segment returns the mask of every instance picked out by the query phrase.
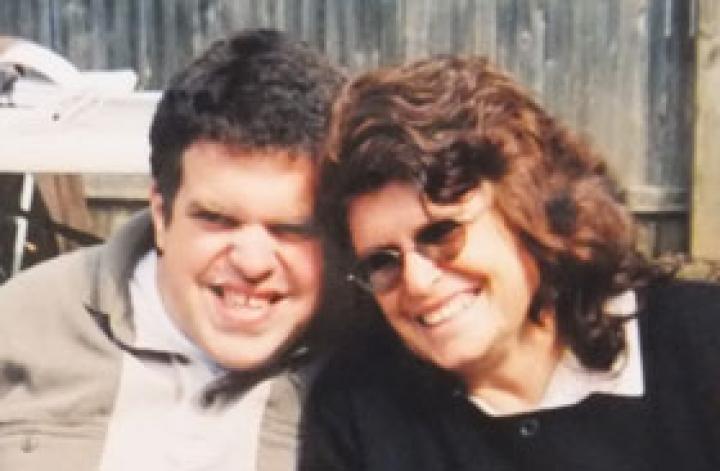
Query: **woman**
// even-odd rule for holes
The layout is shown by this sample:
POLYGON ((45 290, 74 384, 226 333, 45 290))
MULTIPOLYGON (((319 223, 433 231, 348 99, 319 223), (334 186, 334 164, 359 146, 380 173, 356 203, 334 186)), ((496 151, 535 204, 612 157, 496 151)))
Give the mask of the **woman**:
POLYGON ((390 330, 382 327, 331 364, 318 380, 306 415, 305 470, 595 470, 720 469, 720 291, 716 286, 675 282, 645 262, 634 248, 634 225, 602 160, 536 104, 515 82, 480 58, 441 57, 368 73, 348 85, 336 106, 331 161, 323 181, 326 214, 340 229, 338 236, 355 254, 350 278, 373 295, 390 330))

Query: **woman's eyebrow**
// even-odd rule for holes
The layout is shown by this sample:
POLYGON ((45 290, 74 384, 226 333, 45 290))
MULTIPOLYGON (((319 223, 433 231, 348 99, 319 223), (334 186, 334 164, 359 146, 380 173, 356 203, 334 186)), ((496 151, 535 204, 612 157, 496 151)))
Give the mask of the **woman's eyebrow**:
POLYGON ((396 244, 392 244, 388 243, 388 244, 379 245, 370 247, 365 250, 356 254, 357 258, 360 259, 379 253, 386 252, 401 252, 401 250, 396 244))

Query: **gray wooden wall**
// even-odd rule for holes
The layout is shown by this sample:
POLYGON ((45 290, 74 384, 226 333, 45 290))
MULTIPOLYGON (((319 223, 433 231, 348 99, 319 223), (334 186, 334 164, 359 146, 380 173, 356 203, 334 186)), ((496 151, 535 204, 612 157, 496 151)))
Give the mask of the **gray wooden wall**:
POLYGON ((627 188, 631 206, 647 224, 646 243, 656 252, 687 247, 688 192, 692 155, 692 124, 695 0, 30 0, 0 0, 0 34, 19 35, 51 47, 81 68, 133 68, 139 73, 143 88, 162 88, 172 73, 216 39, 242 27, 267 26, 281 28, 321 49, 336 61, 354 71, 434 53, 455 52, 486 54, 514 74, 560 117, 585 134, 603 151, 627 188))

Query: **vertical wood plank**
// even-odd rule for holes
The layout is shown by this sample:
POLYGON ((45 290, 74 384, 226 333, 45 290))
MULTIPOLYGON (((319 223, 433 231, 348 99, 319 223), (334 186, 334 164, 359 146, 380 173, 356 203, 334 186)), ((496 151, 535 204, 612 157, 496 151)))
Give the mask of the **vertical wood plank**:
POLYGON ((90 15, 88 25, 88 42, 87 49, 90 55, 89 64, 86 68, 93 69, 104 69, 108 68, 108 57, 111 50, 113 42, 108 37, 108 27, 107 23, 108 17, 104 0, 92 0, 89 6, 90 15))
POLYGON ((720 53, 720 4, 714 0, 699 0, 699 19, 697 39, 697 82, 695 100, 695 159, 693 173, 691 227, 691 253, 694 257, 720 259, 720 193, 717 188, 720 181, 720 156, 718 156, 718 132, 720 128, 720 53))

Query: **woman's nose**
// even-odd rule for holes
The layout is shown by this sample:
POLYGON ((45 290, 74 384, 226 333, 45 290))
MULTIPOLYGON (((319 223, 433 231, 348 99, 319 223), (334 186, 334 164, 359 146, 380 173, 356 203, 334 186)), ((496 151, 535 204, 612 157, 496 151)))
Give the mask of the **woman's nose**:
POLYGON ((441 271, 437 265, 430 259, 415 251, 405 253, 403 264, 403 270, 401 282, 403 291, 407 296, 414 297, 421 297, 427 295, 435 283, 441 275, 441 271))

